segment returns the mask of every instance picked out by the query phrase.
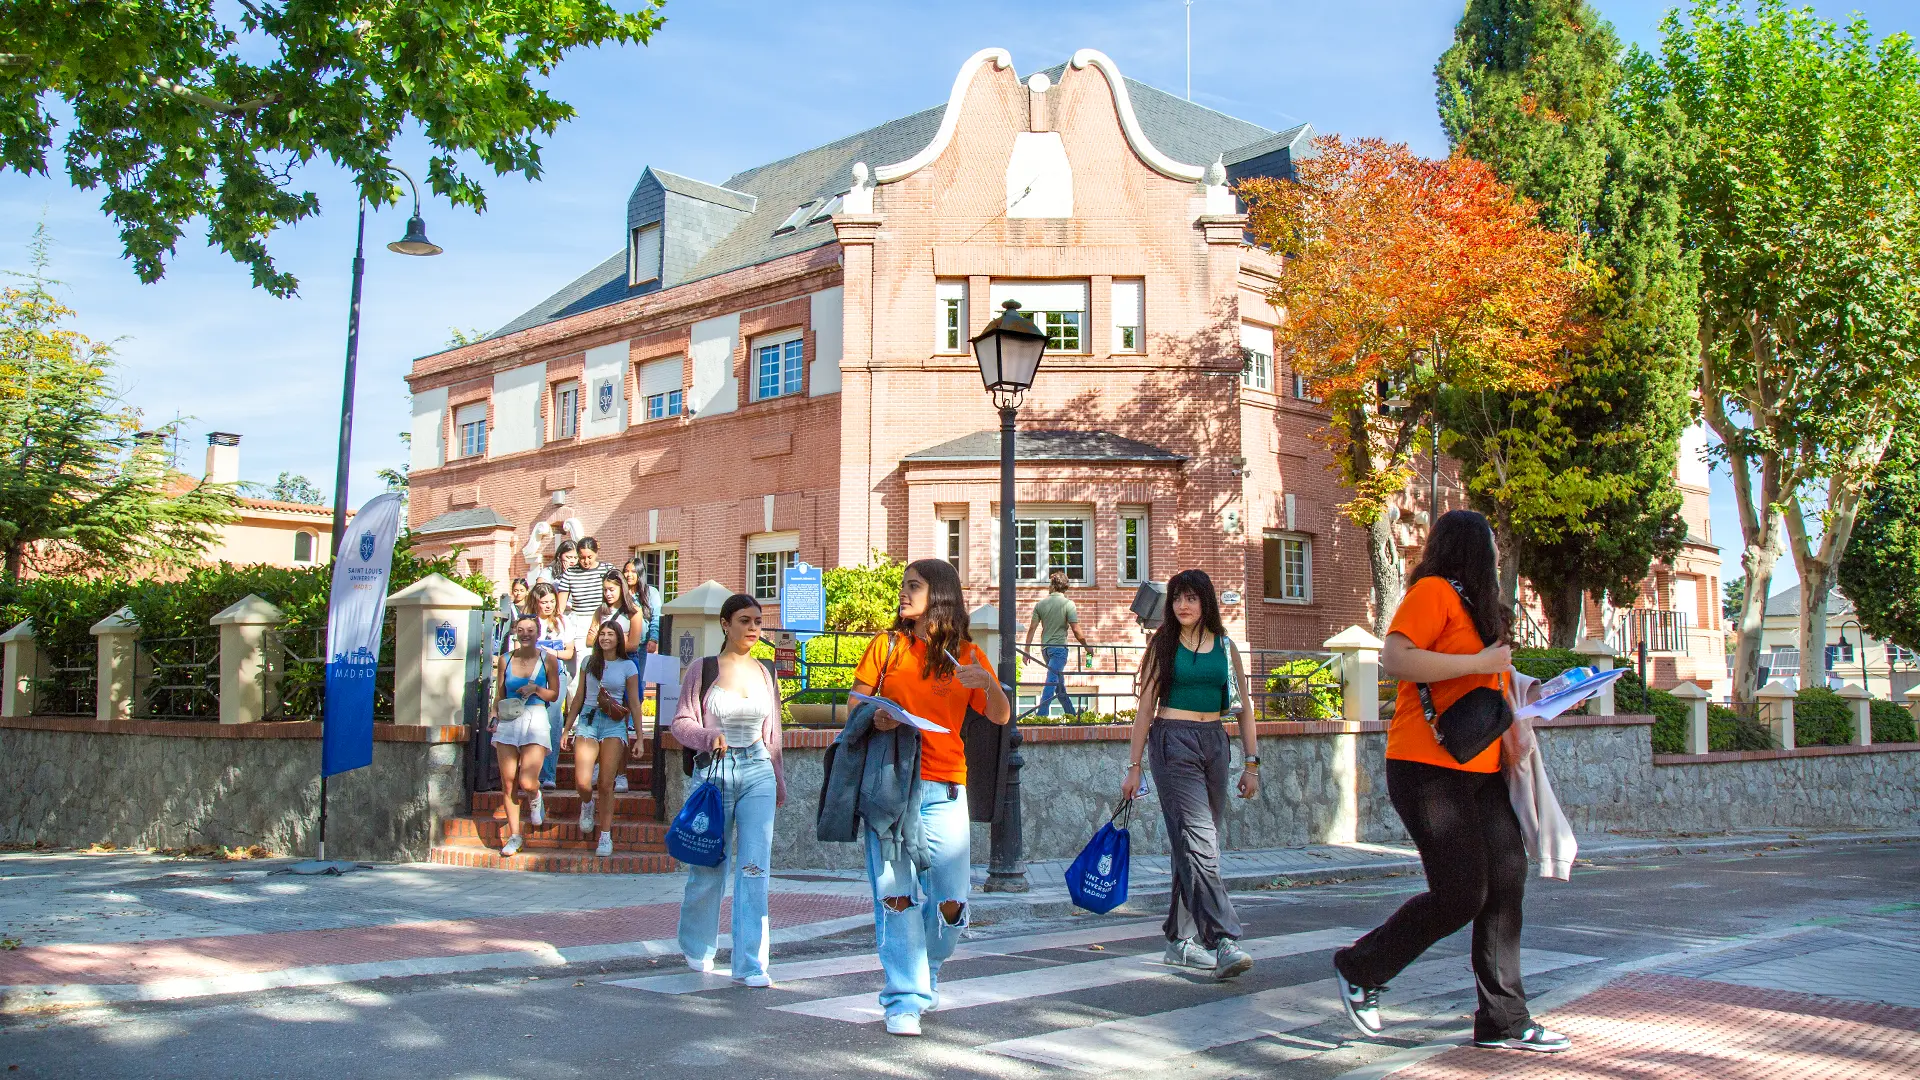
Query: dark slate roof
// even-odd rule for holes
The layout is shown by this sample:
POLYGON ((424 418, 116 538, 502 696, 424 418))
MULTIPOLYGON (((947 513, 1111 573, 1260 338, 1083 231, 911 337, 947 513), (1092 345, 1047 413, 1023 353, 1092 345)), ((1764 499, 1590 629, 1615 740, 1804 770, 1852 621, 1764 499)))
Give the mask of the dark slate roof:
MULTIPOLYGON (((1023 431, 1016 432, 1015 451, 1017 459, 1032 461, 1066 461, 1156 463, 1177 463, 1187 461, 1186 457, 1152 445, 1108 432, 1065 431, 1023 431)), ((997 462, 1000 457, 1000 434, 997 429, 974 433, 906 455, 904 461, 922 463, 965 462, 997 462)))
MULTIPOLYGON (((1797 584, 1768 598, 1764 614, 1768 617, 1779 616, 1799 616, 1801 587, 1797 584)), ((1829 618, 1854 614, 1853 604, 1836 588, 1829 594, 1828 605, 1829 618)))
POLYGON ((453 510, 438 516, 411 531, 417 535, 424 535, 504 526, 511 527, 512 523, 491 508, 480 507, 453 510))
MULTIPOLYGON (((1294 148, 1294 144, 1310 133, 1311 125, 1303 123, 1268 137, 1224 152, 1224 163, 1229 166, 1244 161, 1255 159, 1280 150, 1294 148)), ((1305 156, 1297 152, 1295 156, 1305 156)))
MULTIPOLYGON (((652 170, 670 190, 750 212, 731 233, 702 257, 687 279, 694 281, 826 245, 836 240, 830 221, 775 234, 775 230, 802 204, 822 202, 849 189, 851 165, 862 160, 875 168, 904 161, 931 143, 944 115, 944 103, 802 153, 738 173, 719 187, 652 170)), ((1199 105, 1129 78, 1125 82, 1142 128, 1155 147, 1178 162, 1203 166, 1236 149, 1273 139, 1277 133, 1199 105)), ((621 301, 644 291, 628 288, 625 250, 621 249, 587 273, 488 336, 499 337, 621 301)), ((1066 67, 1063 63, 1044 72, 1056 83, 1066 67)))

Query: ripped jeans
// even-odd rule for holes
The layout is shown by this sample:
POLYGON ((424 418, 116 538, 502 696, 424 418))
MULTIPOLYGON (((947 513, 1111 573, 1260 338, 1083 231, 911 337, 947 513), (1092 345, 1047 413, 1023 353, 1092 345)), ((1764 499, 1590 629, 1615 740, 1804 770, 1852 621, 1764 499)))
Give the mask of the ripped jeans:
POLYGON ((940 966, 955 951, 968 922, 967 898, 970 886, 970 823, 965 786, 922 780, 920 815, 933 864, 917 874, 907 859, 881 860, 878 836, 865 829, 866 863, 874 897, 877 953, 885 974, 885 987, 878 997, 885 1015, 922 1012, 936 1003, 935 987, 940 966))
POLYGON ((718 765, 696 772, 689 785, 699 785, 711 771, 721 793, 726 819, 726 861, 715 867, 688 865, 678 929, 678 945, 689 962, 699 964, 711 960, 717 952, 720 912, 730 868, 733 876, 733 900, 731 916, 731 976, 736 979, 768 973, 769 945, 768 884, 777 788, 771 757, 763 743, 729 751, 718 765))

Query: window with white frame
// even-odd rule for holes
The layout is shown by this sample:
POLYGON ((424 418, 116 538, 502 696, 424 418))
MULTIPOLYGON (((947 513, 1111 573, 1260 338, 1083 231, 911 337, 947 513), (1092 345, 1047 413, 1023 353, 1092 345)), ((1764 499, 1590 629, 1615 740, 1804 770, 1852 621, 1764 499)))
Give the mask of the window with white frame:
POLYGON ((572 380, 556 384, 553 393, 554 409, 553 438, 558 439, 574 438, 577 434, 580 406, 580 383, 572 380))
POLYGON ((486 456, 488 405, 484 402, 477 402, 459 407, 455 414, 454 424, 459 457, 465 458, 486 456))
POLYGON ((659 591, 663 603, 675 599, 678 594, 678 553, 676 547, 649 547, 635 550, 633 554, 642 583, 659 591))
POLYGON ((1090 513, 1081 508, 1018 508, 1015 519, 1015 543, 1016 577, 1025 582, 1045 582, 1053 571, 1064 572, 1070 581, 1077 584, 1091 583, 1091 564, 1088 553, 1093 530, 1090 513))
POLYGON ((997 318, 1007 300, 1017 301, 1023 313, 1048 335, 1048 351, 1063 353, 1083 353, 1088 349, 1085 328, 1087 310, 1088 282, 1081 281, 994 281, 990 289, 991 308, 997 318))
POLYGON ((1112 281, 1112 336, 1110 351, 1114 353, 1137 353, 1145 351, 1144 325, 1144 284, 1141 279, 1112 281))
POLYGON ((1307 603, 1312 599, 1312 547, 1310 538, 1302 534, 1269 532, 1264 536, 1264 597, 1272 602, 1307 603))
POLYGON ((682 414, 684 406, 683 373, 683 360, 679 355, 649 361, 639 366, 636 375, 636 383, 643 407, 642 415, 645 421, 668 419, 682 414))
POLYGON ((675 390, 659 394, 649 395, 646 400, 647 420, 657 420, 681 416, 683 409, 685 393, 681 390, 675 390))
POLYGON ((1891 665, 1902 667, 1914 666, 1919 658, 1915 652, 1895 643, 1890 642, 1886 644, 1887 662, 1891 665))
POLYGON ((777 336, 756 340, 752 348, 753 365, 753 400, 762 400, 801 393, 804 368, 803 337, 800 331, 792 331, 777 336))
POLYGON ((314 533, 306 531, 299 531, 294 534, 293 554, 292 559, 294 563, 305 564, 314 562, 316 542, 316 537, 314 533))
POLYGON ((1119 519, 1119 555, 1120 577, 1122 584, 1138 584, 1149 579, 1150 572, 1148 562, 1148 512, 1144 509, 1122 509, 1119 519))
POLYGON ((936 281, 935 325, 936 329, 936 350, 945 353, 965 353, 968 347, 967 281, 962 280, 936 281))
POLYGON ((963 515, 952 514, 939 517, 936 524, 936 548, 939 557, 946 561, 964 576, 967 541, 967 520, 963 515))
POLYGON ((661 241, 661 226, 657 222, 637 227, 632 231, 630 245, 630 285, 636 286, 660 280, 661 275, 662 252, 661 241))
POLYGON ((1271 328, 1243 323, 1240 332, 1243 357, 1242 381, 1244 387, 1265 391, 1271 390, 1273 386, 1273 333, 1271 328))
POLYGON ((769 533, 750 537, 748 543, 748 576, 751 595, 764 602, 778 602, 780 597, 781 574, 796 563, 799 533, 769 533))

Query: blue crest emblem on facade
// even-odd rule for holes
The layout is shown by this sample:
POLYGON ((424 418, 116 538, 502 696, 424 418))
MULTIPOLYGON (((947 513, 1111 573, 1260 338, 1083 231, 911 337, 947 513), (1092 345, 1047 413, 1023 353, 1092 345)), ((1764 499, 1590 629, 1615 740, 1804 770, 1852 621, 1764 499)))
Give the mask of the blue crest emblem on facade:
POLYGON ((613 408, 614 398, 614 388, 611 382, 605 382, 598 389, 598 407, 601 413, 610 414, 613 408))
POLYGON ((450 621, 443 621, 436 627, 434 642, 436 648, 442 656, 451 656, 458 645, 458 635, 456 627, 450 621))
POLYGON ((372 559, 376 545, 376 539, 372 531, 363 531, 359 538, 358 549, 360 560, 364 562, 372 559))

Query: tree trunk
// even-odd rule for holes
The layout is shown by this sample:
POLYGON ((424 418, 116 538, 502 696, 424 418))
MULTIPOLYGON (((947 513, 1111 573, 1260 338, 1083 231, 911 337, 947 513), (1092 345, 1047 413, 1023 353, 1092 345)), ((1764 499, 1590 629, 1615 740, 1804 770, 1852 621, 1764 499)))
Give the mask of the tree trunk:
MULTIPOLYGON (((1800 651, 1799 679, 1801 688, 1826 686, 1826 658, 1829 606, 1839 563, 1849 542, 1860 504, 1860 484, 1849 476, 1835 476, 1828 479, 1828 505, 1818 550, 1811 550, 1805 525, 1806 513, 1797 497, 1787 501, 1785 525, 1795 563, 1801 579, 1798 636, 1800 651)), ((1885 448, 1871 451, 1876 462, 1885 448)))
POLYGON ((1496 541, 1501 557, 1499 561, 1499 592, 1501 604, 1517 615, 1519 571, 1516 545, 1512 540, 1512 529, 1505 513, 1501 513, 1495 523, 1496 541))
POLYGON ((1758 684, 1758 665, 1766 601, 1769 594, 1773 568, 1780 554, 1779 529, 1776 516, 1770 514, 1758 534, 1743 550, 1741 564, 1747 583, 1738 617, 1733 684, 1733 697, 1735 701, 1754 702, 1758 684))
POLYGON ((1401 598, 1402 580, 1397 548, 1394 540, 1392 522, 1383 510, 1368 526, 1368 549, 1374 596, 1376 604, 1374 615, 1374 631, 1377 636, 1384 638, 1401 598))
POLYGON ((4 571, 6 580, 16 581, 19 579, 24 557, 24 544, 15 543, 7 546, 5 552, 4 571))
POLYGON ((1571 649, 1577 643, 1585 595, 1578 582, 1567 582, 1540 593, 1543 612, 1548 623, 1549 647, 1557 649, 1571 649))

